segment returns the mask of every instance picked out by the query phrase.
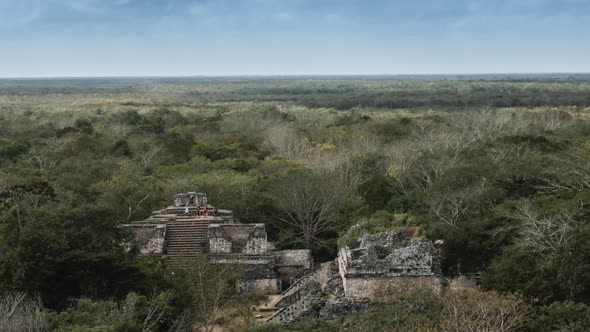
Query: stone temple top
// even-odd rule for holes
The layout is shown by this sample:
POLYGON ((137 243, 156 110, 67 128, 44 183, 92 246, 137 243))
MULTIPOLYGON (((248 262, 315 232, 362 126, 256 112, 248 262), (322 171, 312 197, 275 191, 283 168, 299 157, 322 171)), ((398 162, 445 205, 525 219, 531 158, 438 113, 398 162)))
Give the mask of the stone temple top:
POLYGON ((211 264, 238 264, 243 267, 244 275, 239 287, 243 290, 255 288, 274 294, 290 286, 298 276, 309 270, 310 250, 289 250, 277 251, 271 243, 267 241, 267 234, 263 223, 249 223, 243 224, 234 218, 231 210, 220 209, 208 203, 206 194, 195 192, 175 194, 173 205, 154 212, 149 218, 124 225, 135 232, 134 244, 138 247, 140 255, 151 255, 167 259, 171 264, 190 265, 193 258, 206 254, 211 264))
POLYGON ((174 206, 178 207, 191 205, 192 206, 198 206, 202 207, 208 205, 207 199, 207 195, 204 193, 189 192, 187 193, 179 193, 174 196, 174 206))

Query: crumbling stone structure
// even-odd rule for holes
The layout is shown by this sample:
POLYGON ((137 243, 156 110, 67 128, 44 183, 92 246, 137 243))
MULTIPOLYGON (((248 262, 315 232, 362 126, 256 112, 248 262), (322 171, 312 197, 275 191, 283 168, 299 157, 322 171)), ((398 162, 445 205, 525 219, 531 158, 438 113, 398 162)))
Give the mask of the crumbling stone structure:
POLYGON ((281 284, 283 289, 287 289, 297 280, 307 273, 309 269, 303 269, 300 267, 304 266, 309 267, 312 258, 309 250, 285 250, 278 252, 278 260, 276 263, 276 267, 281 279, 281 284))
POLYGON ((210 254, 242 254, 246 255, 251 254, 261 254, 266 253, 268 248, 267 243, 267 238, 264 224, 213 224, 208 227, 209 249, 210 254))
POLYGON ((357 239, 341 248, 336 261, 324 263, 320 269, 299 279, 273 303, 278 310, 266 322, 289 324, 311 316, 326 319, 332 319, 342 315, 361 311, 376 303, 384 301, 400 293, 426 289, 438 292, 446 285, 446 279, 441 275, 439 252, 431 241, 415 237, 412 231, 391 231, 377 234, 363 234, 357 239))
POLYGON ((231 211, 218 209, 208 203, 206 195, 194 192, 176 194, 173 205, 153 213, 150 218, 125 225, 135 231, 137 244, 142 255, 155 255, 174 262, 190 264, 190 258, 206 254, 211 264, 230 264, 238 266, 244 272, 239 286, 241 290, 260 289, 270 294, 282 293, 273 300, 269 307, 277 310, 267 321, 271 322, 290 323, 310 316, 330 319, 343 314, 364 310, 372 304, 383 301, 402 292, 427 289, 437 292, 447 283, 441 273, 439 253, 432 242, 414 236, 412 231, 392 231, 375 234, 365 234, 341 247, 336 260, 322 265, 320 269, 312 273, 309 269, 311 261, 310 250, 291 250, 277 251, 267 238, 264 224, 242 224, 235 220, 231 211))
POLYGON ((368 299, 372 301, 383 301, 398 293, 427 289, 439 292, 446 282, 441 273, 439 255, 437 250, 431 241, 415 238, 408 232, 400 232, 392 231, 378 234, 365 234, 357 241, 341 248, 338 257, 338 263, 345 296, 349 298, 362 299, 368 299))
POLYGON ((206 253, 211 264, 229 264, 240 266, 244 274, 239 286, 241 290, 260 289, 270 294, 280 293, 281 289, 287 288, 296 277, 309 272, 310 256, 309 250, 294 250, 276 251, 272 243, 268 242, 264 224, 242 224, 233 218, 233 213, 229 210, 218 209, 208 203, 206 194, 190 192, 185 194, 175 194, 173 205, 154 212, 150 218, 125 225, 135 231, 135 243, 142 255, 154 255, 181 264, 190 264, 190 259, 206 253))
POLYGON ((231 264, 241 266, 244 274, 243 279, 239 284, 240 290, 259 289, 271 294, 275 294, 280 292, 281 286, 280 279, 275 268, 278 257, 278 253, 269 251, 268 248, 267 236, 264 224, 213 224, 208 227, 209 249, 209 256, 212 261, 217 264, 231 264))
POLYGON ((166 229, 165 225, 157 224, 143 223, 139 224, 131 226, 134 229, 136 241, 140 249, 140 253, 144 255, 155 255, 160 256, 163 254, 165 237, 166 233, 166 229))

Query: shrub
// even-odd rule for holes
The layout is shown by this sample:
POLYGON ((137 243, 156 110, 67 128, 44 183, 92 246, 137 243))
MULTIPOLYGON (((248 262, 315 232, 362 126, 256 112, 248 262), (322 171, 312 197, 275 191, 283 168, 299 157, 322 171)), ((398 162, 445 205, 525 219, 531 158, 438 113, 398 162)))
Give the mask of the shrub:
POLYGON ((581 332, 590 330, 590 307, 586 304, 567 301, 563 302, 555 302, 550 305, 538 308, 531 327, 532 331, 544 332, 555 331, 581 332))
POLYGON ((39 298, 27 297, 26 293, 9 293, 0 296, 0 327, 1 331, 14 332, 26 331, 33 332, 47 331, 47 323, 43 307, 39 298))

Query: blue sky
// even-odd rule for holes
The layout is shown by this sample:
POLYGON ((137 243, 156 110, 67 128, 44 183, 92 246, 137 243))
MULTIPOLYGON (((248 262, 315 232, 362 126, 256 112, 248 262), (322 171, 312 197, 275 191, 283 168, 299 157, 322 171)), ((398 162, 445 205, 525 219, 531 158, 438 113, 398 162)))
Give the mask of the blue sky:
POLYGON ((125 76, 264 75, 353 74, 519 73, 544 72, 590 72, 590 0, 287 0, 0 0, 0 77, 125 76))

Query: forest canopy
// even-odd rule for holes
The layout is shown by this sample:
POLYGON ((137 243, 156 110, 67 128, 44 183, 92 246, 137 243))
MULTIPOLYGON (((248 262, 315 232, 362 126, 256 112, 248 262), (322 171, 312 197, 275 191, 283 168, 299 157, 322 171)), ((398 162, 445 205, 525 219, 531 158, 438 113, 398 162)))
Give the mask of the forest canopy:
MULTIPOLYGON (((414 226, 424 238, 443 241, 443 269, 446 276, 481 272, 483 289, 493 291, 480 298, 432 298, 424 294, 399 300, 426 304, 432 315, 441 315, 449 301, 456 305, 486 300, 493 304, 511 301, 526 309, 519 328, 536 330, 540 326, 568 329, 559 323, 560 317, 568 317, 568 327, 581 331, 590 328, 587 318, 590 302, 590 131, 590 81, 583 77, 564 78, 546 77, 439 79, 366 78, 266 79, 161 79, 0 81, 0 293, 27 294, 27 306, 48 312, 34 322, 64 332, 111 322, 104 330, 179 330, 204 318, 183 310, 196 307, 195 296, 183 292, 182 272, 172 278, 165 263, 147 258, 139 259, 125 244, 131 235, 119 225, 148 217, 152 211, 169 204, 175 192, 204 191, 215 206, 232 210, 242 223, 265 222, 271 240, 279 248, 310 248, 318 261, 334 259, 341 238, 352 225, 359 224, 367 233, 414 226), (157 310, 160 320, 146 321, 146 312, 157 310), (104 313, 103 321, 92 320, 92 312, 104 313)), ((243 313, 243 307, 235 306, 234 317, 243 313)))

